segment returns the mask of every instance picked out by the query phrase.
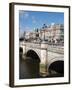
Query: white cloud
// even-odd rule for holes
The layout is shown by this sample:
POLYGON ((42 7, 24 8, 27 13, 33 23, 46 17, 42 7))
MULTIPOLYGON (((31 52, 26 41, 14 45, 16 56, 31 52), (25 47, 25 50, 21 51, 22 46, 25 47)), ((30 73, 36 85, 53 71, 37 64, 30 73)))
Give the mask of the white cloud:
POLYGON ((32 19, 35 19, 34 15, 33 17, 32 15, 32 19))
POLYGON ((29 32, 33 30, 29 27, 25 27, 24 30, 24 31, 29 32))
POLYGON ((25 19, 26 18, 30 17, 29 16, 29 15, 26 11, 24 14, 25 19))
POLYGON ((23 19, 23 16, 26 20, 29 16, 29 13, 25 11, 21 10, 20 13, 20 14, 23 19))
POLYGON ((33 15, 32 18, 32 23, 36 24, 35 23, 37 22, 35 17, 33 15))
POLYGON ((36 22, 36 20, 31 21, 35 24, 36 22))

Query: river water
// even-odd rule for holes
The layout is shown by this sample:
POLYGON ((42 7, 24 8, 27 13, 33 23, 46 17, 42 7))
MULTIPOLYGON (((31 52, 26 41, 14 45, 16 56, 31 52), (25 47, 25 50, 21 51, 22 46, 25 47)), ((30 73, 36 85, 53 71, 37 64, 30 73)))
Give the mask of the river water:
POLYGON ((34 62, 37 60, 25 59, 25 60, 21 58, 20 59, 20 63, 19 68, 20 66, 19 70, 20 76, 19 74, 20 77, 18 78, 22 79, 33 78, 39 78, 40 77, 39 72, 39 62, 34 62))
POLYGON ((49 75, 45 77, 40 76, 40 72, 39 71, 40 67, 39 66, 40 62, 37 62, 37 60, 29 59, 24 59, 20 56, 19 69, 19 78, 22 79, 36 78, 40 78, 53 77, 63 77, 65 75, 63 74, 57 73, 53 70, 49 70, 48 74, 49 72, 49 75))

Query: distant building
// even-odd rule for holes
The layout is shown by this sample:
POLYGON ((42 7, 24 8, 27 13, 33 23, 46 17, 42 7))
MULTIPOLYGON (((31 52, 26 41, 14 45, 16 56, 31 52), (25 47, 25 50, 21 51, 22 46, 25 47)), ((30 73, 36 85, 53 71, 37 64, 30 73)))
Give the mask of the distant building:
POLYGON ((54 24, 47 26, 43 25, 46 26, 41 28, 42 29, 37 29, 31 32, 26 32, 25 35, 25 39, 29 39, 30 41, 33 40, 31 41, 36 40, 45 40, 49 42, 58 43, 56 42, 60 43, 58 42, 63 42, 64 40, 64 25, 62 24, 54 24))
POLYGON ((53 39, 56 43, 58 40, 64 40, 64 25, 62 24, 53 24, 55 25, 51 25, 46 28, 42 29, 39 33, 40 38, 43 40, 45 37, 45 40, 52 41, 53 39))
POLYGON ((30 37, 30 32, 26 32, 25 37, 25 39, 29 39, 30 37))

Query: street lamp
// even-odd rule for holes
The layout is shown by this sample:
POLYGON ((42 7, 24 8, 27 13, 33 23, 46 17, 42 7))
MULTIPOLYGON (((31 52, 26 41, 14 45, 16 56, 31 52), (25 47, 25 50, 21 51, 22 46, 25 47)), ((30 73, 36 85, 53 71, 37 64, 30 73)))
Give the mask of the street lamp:
POLYGON ((47 25, 45 24, 43 24, 43 27, 42 27, 44 31, 44 42, 45 40, 45 28, 47 28, 47 25))
POLYGON ((26 32, 24 30, 23 37, 24 41, 25 39, 26 32))
POLYGON ((44 42, 45 40, 45 28, 44 30, 44 42))

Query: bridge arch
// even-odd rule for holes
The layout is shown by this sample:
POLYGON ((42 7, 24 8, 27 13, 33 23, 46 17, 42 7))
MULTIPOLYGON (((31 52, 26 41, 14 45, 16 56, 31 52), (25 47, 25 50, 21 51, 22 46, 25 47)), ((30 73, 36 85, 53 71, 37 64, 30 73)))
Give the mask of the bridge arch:
POLYGON ((49 65, 48 68, 48 69, 51 74, 51 71, 55 71, 57 73, 61 75, 64 75, 64 62, 63 57, 61 58, 55 58, 55 60, 53 59, 49 65))
POLYGON ((22 53, 23 53, 23 48, 21 47, 19 47, 19 52, 22 53))
POLYGON ((64 57, 62 56, 58 57, 55 57, 49 60, 48 63, 48 68, 49 68, 51 64, 57 61, 64 61, 64 57))
POLYGON ((26 53, 27 60, 26 58, 26 64, 28 68, 29 74, 30 72, 31 78, 41 77, 40 76, 40 59, 38 55, 35 51, 30 49, 30 51, 29 49, 26 53))
POLYGON ((34 48, 26 47, 26 52, 24 53, 27 53, 31 51, 34 51, 32 52, 36 53, 40 60, 41 62, 41 50, 39 49, 34 48))
POLYGON ((27 57, 31 57, 32 59, 38 61, 36 62, 40 62, 40 58, 39 55, 33 50, 31 49, 27 51, 26 54, 27 57))

